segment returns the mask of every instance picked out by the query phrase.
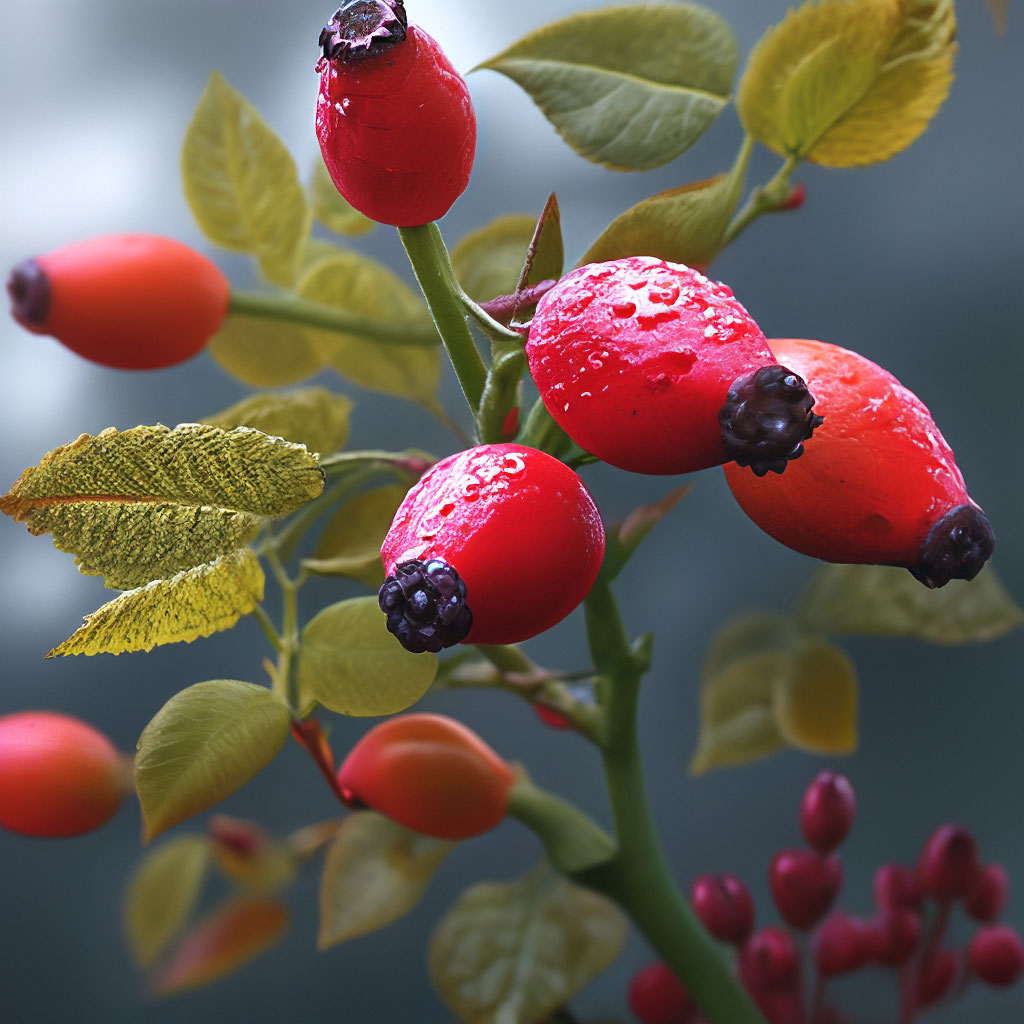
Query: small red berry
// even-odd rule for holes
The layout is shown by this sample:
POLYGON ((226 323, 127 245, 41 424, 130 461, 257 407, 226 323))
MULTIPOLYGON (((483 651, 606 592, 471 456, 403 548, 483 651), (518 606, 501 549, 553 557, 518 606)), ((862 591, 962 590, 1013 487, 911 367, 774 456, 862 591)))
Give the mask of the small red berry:
POLYGON ((874 878, 874 890, 876 903, 880 910, 903 908, 918 910, 923 902, 924 896, 919 879, 912 869, 896 864, 883 864, 876 872, 874 878))
POLYGON ((837 912, 828 916, 815 934, 812 946, 814 961, 820 973, 825 976, 848 973, 863 967, 871 959, 874 946, 874 939, 871 928, 868 924, 845 913, 837 912))
POLYGON ((520 420, 519 407, 515 406, 507 413, 502 425, 502 438, 507 441, 513 441, 518 434, 520 427, 520 420))
POLYGON ((695 1009, 684 987, 671 970, 664 963, 654 963, 636 973, 630 983, 628 993, 629 1005, 636 1018, 644 1024, 688 1024, 694 1017, 695 1009))
POLYGON ((924 891, 935 900, 942 902, 965 897, 975 883, 981 867, 979 851, 975 838, 968 830, 948 823, 937 829, 927 841, 920 856, 917 872, 924 891))
POLYGON ((566 730, 572 728, 572 724, 560 713, 550 708, 540 705, 534 705, 534 711, 537 718, 543 723, 551 728, 559 730, 566 730))
POLYGON ((748 889, 740 879, 730 875, 705 875, 696 879, 691 886, 691 902, 697 916, 710 934, 721 941, 741 946, 750 936, 753 929, 755 913, 753 901, 748 889))
POLYGON ((1009 881, 1005 869, 997 864, 987 864, 980 869, 965 898, 964 908, 969 916, 983 923, 993 923, 1003 909, 1007 901, 1009 889, 1009 881))
POLYGON ((782 471, 788 460, 798 458, 818 419, 810 411, 814 401, 800 379, 780 365, 758 326, 728 288, 690 268, 649 257, 632 257, 578 268, 560 280, 538 303, 526 347, 531 374, 553 419, 584 449, 616 467, 640 473, 669 474, 690 472, 735 459, 759 472, 782 471))
POLYGON ((893 967, 901 966, 906 963, 917 948, 921 938, 922 930, 921 917, 917 911, 904 906, 880 910, 872 922, 872 928, 875 938, 871 957, 881 965, 893 967))
POLYGON ((387 718, 364 735, 350 752, 336 774, 343 798, 352 805, 371 808, 405 827, 428 836, 452 840, 470 838, 497 826, 506 816, 508 793, 515 778, 510 768, 479 736, 457 721, 441 715, 414 713, 387 718))
POLYGON ((922 970, 917 979, 917 992, 919 1006, 925 1007, 940 1001, 951 991, 961 972, 963 959, 959 953, 951 949, 943 949, 938 952, 922 970))
POLYGON ((1017 932, 1007 926, 994 926, 980 929, 972 938, 967 950, 968 965, 973 974, 988 984, 997 987, 1008 987, 1016 983, 1024 973, 1024 943, 1017 932))
POLYGON ((824 421, 804 455, 781 476, 761 479, 727 464, 725 470, 729 485, 740 506, 759 527, 780 542, 804 554, 830 562, 902 565, 928 587, 940 587, 952 579, 973 579, 991 555, 995 541, 985 512, 971 501, 953 455, 922 402, 885 370, 854 352, 816 341, 787 339, 770 342, 778 359, 808 382, 824 421))
POLYGON ((319 36, 324 56, 317 68, 322 73, 316 116, 316 130, 325 165, 338 191, 353 207, 377 222, 409 227, 440 219, 467 187, 473 163, 476 138, 476 121, 467 86, 433 38, 415 25, 409 25, 402 0, 350 0, 339 8, 319 36))
POLYGON ((746 987, 754 995, 766 991, 786 988, 794 985, 799 979, 800 954, 793 936, 787 931, 778 927, 767 927, 754 934, 741 948, 738 958, 739 973, 746 987))
POLYGON ((816 854, 803 850, 786 850, 776 854, 772 861, 769 874, 772 897, 781 916, 792 928, 809 929, 822 918, 834 901, 842 876, 840 863, 837 858, 832 865, 816 854))
POLYGON ((204 256, 180 242, 164 237, 134 234, 106 236, 73 243, 21 263, 13 269, 7 283, 13 318, 33 333, 51 335, 82 357, 113 368, 146 370, 177 365, 199 353, 227 315, 230 285, 218 267, 204 256))
POLYGON ((805 203, 807 191, 804 183, 798 182, 793 185, 788 195, 778 209, 784 211, 789 211, 801 208, 805 203))
POLYGON ((24 711, 0 717, 0 827, 25 835, 41 837, 69 837, 89 832, 106 823, 117 811, 129 784, 124 759, 108 738, 87 723, 71 716, 46 711, 24 711))
POLYGON ((380 592, 381 607, 388 616, 388 627, 409 650, 437 650, 455 643, 512 644, 542 633, 568 615, 584 598, 596 578, 604 552, 604 530, 598 510, 578 476, 560 461, 540 451, 513 443, 480 446, 450 457, 433 466, 410 491, 399 508, 381 550, 387 579, 380 592))
POLYGON ((824 771, 816 777, 806 791, 802 801, 800 818, 801 830, 807 843, 822 856, 827 856, 837 849, 849 833, 854 820, 856 800, 853 788, 845 776, 832 772, 824 771))

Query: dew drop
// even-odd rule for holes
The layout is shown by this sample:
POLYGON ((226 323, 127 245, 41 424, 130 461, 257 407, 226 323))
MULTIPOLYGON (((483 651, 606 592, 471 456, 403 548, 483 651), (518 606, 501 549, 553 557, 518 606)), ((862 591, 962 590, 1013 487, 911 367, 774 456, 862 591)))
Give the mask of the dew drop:
POLYGON ((712 306, 707 306, 704 310, 702 314, 703 318, 708 319, 713 319, 717 314, 717 310, 712 306))
POLYGON ((509 475, 515 475, 521 472, 525 469, 525 462, 519 454, 515 453, 507 453, 504 458, 504 463, 501 468, 503 472, 509 475))
POLYGON ((661 278, 654 282, 649 293, 650 300, 655 303, 661 303, 667 305, 671 305, 679 298, 680 290, 678 284, 670 278, 661 278))
POLYGON ((636 311, 636 304, 630 301, 620 301, 614 303, 612 307, 613 312, 617 317, 627 318, 632 316, 636 311))

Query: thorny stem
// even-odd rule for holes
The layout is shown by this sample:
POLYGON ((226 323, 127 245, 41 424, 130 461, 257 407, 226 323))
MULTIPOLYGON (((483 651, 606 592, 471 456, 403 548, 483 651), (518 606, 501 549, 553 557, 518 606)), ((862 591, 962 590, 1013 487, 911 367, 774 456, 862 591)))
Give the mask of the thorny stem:
POLYGON ((790 155, 773 178, 765 185, 754 188, 745 203, 736 214, 726 230, 722 242, 723 248, 736 239, 743 230, 764 213, 777 212, 785 202, 788 197, 790 189, 790 179, 794 171, 801 161, 799 157, 790 155))
POLYGON ((549 291, 558 283, 555 279, 549 279, 537 283, 526 288, 521 292, 499 296, 479 304, 479 308, 495 319, 503 321, 511 317, 517 309, 533 306, 549 291))
POLYGON ((429 346, 438 344, 438 334, 431 328, 416 324, 398 324, 381 319, 369 317, 287 295, 252 293, 232 291, 229 304, 229 313, 248 317, 281 321, 398 344, 414 346, 429 346))

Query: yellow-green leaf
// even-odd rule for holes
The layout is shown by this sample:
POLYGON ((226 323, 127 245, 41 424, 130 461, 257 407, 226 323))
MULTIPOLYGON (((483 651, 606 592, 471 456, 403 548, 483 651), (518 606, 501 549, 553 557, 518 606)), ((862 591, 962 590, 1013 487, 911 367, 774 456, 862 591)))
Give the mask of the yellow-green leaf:
POLYGON ((197 989, 232 973, 276 944, 283 936, 288 924, 289 914, 286 906, 279 901, 253 898, 237 898, 211 913, 184 937, 171 960, 157 975, 154 985, 155 994, 164 996, 197 989))
POLYGON ((522 880, 509 883, 485 883, 468 888, 437 926, 430 941, 429 964, 432 980, 447 1005, 464 1024, 538 1024, 563 1005, 616 958, 626 937, 627 924, 619 910, 602 896, 572 884, 545 865, 522 880))
POLYGON ((808 639, 794 652, 789 668, 774 691, 774 713, 780 732, 788 743, 797 748, 814 753, 839 755, 851 753, 857 745, 858 686, 854 667, 844 653, 824 640, 808 639))
POLYGON ((510 294, 515 290, 536 225, 536 219, 531 215, 504 215, 464 237, 452 252, 452 265, 463 288, 475 301, 485 301, 496 296, 510 294))
MULTIPOLYGON (((318 263, 303 276, 298 287, 299 293, 308 300, 422 332, 430 320, 425 306, 399 278, 382 265, 357 254, 342 254, 318 263)), ((436 346, 399 344, 338 332, 314 331, 325 362, 337 372, 362 387, 422 402, 430 401, 436 393, 440 375, 440 349, 436 346)))
POLYGON ((183 836, 170 840, 147 852, 131 878, 127 892, 125 906, 125 926, 134 958, 141 967, 149 967, 154 964, 184 927, 196 904, 210 861, 210 844, 205 838, 197 836, 183 836))
POLYGON ((691 4, 620 6, 576 14, 534 31, 479 67, 499 71, 524 88, 567 143, 581 156, 617 170, 646 170, 666 164, 692 145, 727 104, 737 58, 735 41, 727 23, 715 13, 691 4))
POLYGON ((325 357, 312 331, 295 324, 231 314, 208 344, 208 352, 227 373, 244 383, 257 388, 279 387, 298 383, 316 374, 325 365, 325 357))
POLYGON ((335 712, 359 717, 390 715, 406 709, 420 699, 428 690, 437 670, 437 659, 432 653, 411 654, 387 631, 385 618, 374 596, 343 601, 325 608, 308 623, 303 632, 297 675, 301 695, 300 706, 305 707, 312 700, 335 712))
POLYGON ((342 505, 328 523, 315 551, 314 557, 303 561, 304 567, 317 574, 350 576, 372 586, 378 586, 385 580, 381 558, 381 546, 398 508, 406 494, 406 488, 398 485, 390 485, 370 490, 358 495, 342 505))
POLYGON ((456 844, 416 834, 373 812, 359 812, 347 818, 328 849, 320 886, 320 921, 318 947, 323 950, 344 941, 381 929, 412 910, 420 901, 439 866, 456 844))
POLYGON ((345 395, 334 393, 324 388, 309 388, 283 393, 253 395, 214 415, 203 418, 203 422, 226 429, 247 425, 266 434, 304 445, 310 451, 326 455, 341 450, 348 438, 352 401, 345 395))
POLYGON ((313 214, 316 220, 334 232, 346 236, 361 236, 370 232, 376 227, 376 223, 353 208, 340 194, 334 184, 322 160, 318 159, 314 166, 310 191, 313 214))
POLYGON ((215 72, 210 77, 189 124, 182 148, 182 171, 185 196, 202 231, 211 241, 224 248, 255 255, 264 274, 277 284, 292 285, 311 222, 309 205, 294 161, 287 148, 244 97, 215 72))
POLYGON ((82 626, 64 642, 48 653, 46 657, 149 651, 155 646, 178 642, 188 642, 231 628, 243 615, 250 614, 263 597, 265 578, 256 556, 247 547, 178 574, 123 593, 86 617, 82 626))
POLYGON ((148 840, 176 824, 217 804, 244 784, 273 760, 287 738, 290 721, 289 709, 275 694, 263 687, 235 680, 214 680, 193 685, 172 697, 149 723, 139 739, 135 763, 137 787, 148 840))
POLYGON ((913 637, 936 644, 951 645, 991 641, 1024 625, 1024 612, 1007 591, 994 570, 989 566, 973 581, 953 581, 940 589, 926 589, 902 568, 860 565, 829 565, 822 568, 812 580, 801 604, 800 617, 810 627, 829 633, 856 633, 913 637))
POLYGON ((953 0, 827 0, 805 3, 768 32, 756 46, 739 87, 737 106, 746 131, 777 152, 835 167, 860 166, 880 162, 903 150, 922 134, 948 94, 952 76, 956 24, 953 0))

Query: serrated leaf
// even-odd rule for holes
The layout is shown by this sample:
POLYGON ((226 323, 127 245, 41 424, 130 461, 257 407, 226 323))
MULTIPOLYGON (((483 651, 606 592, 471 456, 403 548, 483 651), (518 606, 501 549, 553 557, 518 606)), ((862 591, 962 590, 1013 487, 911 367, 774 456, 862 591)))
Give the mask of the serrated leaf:
POLYGON ((738 56, 729 24, 713 12, 692 4, 615 7, 576 14, 548 25, 522 39, 479 67, 499 71, 523 87, 563 138, 577 153, 592 161, 619 170, 649 170, 671 161, 696 141, 727 103, 738 56))
POLYGON ((580 265, 639 255, 648 255, 702 269, 706 267, 720 251, 725 232, 740 200, 751 150, 746 146, 730 172, 659 193, 637 204, 616 218, 603 232, 580 261, 580 265))
POLYGON ((944 645, 986 642, 1005 635, 1024 624, 1024 610, 1016 604, 992 568, 988 567, 973 581, 953 581, 941 589, 924 588, 904 569, 886 566, 828 565, 815 574, 801 602, 800 617, 807 626, 829 633, 905 636, 944 645))
MULTIPOLYGON (((430 321, 425 306, 400 279, 385 267, 363 256, 348 253, 318 263, 302 277, 297 290, 305 299, 400 326, 421 330, 430 321)), ((431 400, 436 392, 440 376, 440 348, 433 346, 400 344, 336 332, 314 331, 324 361, 337 372, 362 387, 422 402, 431 400)))
POLYGON ((311 228, 311 212, 294 160, 284 145, 245 98, 216 72, 212 73, 189 124, 182 148, 182 172, 185 197, 202 232, 218 246, 255 255, 265 276, 276 283, 287 286, 293 284, 305 240, 311 228))
POLYGON ((214 680, 193 685, 172 697, 149 723, 140 737, 135 761, 136 783, 145 824, 146 840, 223 800, 270 763, 284 744, 291 720, 287 706, 267 688, 235 680, 214 680))
POLYGON ((312 700, 335 712, 355 716, 377 716, 394 714, 411 706, 426 693, 437 671, 437 658, 432 654, 411 654, 387 631, 385 618, 374 596, 343 601, 325 608, 310 621, 304 629, 296 676, 302 698, 299 703, 304 707, 312 700))
POLYGON ((247 547, 215 560, 124 593, 85 617, 83 625, 68 639, 48 653, 46 657, 149 651, 155 646, 178 642, 188 642, 231 628, 242 616, 250 613, 263 598, 265 578, 255 554, 247 547))
POLYGON ((203 418, 203 422, 228 430, 240 426, 248 426, 271 436, 277 436, 305 446, 309 451, 326 455, 335 452, 344 447, 349 435, 349 420, 353 402, 346 395, 334 393, 324 388, 309 388, 284 393, 253 395, 214 415, 203 418))
POLYGON ((325 357, 312 331, 294 324, 230 314, 208 344, 207 351, 227 373, 244 383, 257 388, 280 387, 304 381, 322 369, 325 363, 325 357))
POLYGON ((951 84, 956 22, 952 0, 829 0, 802 5, 769 31, 755 47, 739 88, 737 107, 746 131, 777 152, 834 167, 862 166, 883 161, 910 145, 925 129, 946 98, 951 84))
POLYGON ((373 489, 358 495, 342 505, 327 524, 318 544, 313 558, 303 560, 303 566, 311 572, 326 575, 346 575, 378 588, 383 581, 384 575, 381 557, 381 547, 398 508, 405 496, 407 489, 397 484, 373 489))
POLYGON ((359 812, 346 819, 328 849, 321 880, 318 948, 324 950, 341 942, 381 929, 406 914, 419 903, 437 869, 456 844, 423 836, 410 831, 373 812, 359 812))
POLYGON ((340 194, 334 184, 322 160, 318 159, 314 166, 310 190, 310 198, 315 219, 331 230, 344 236, 356 237, 368 234, 376 227, 376 222, 368 218, 351 206, 340 194))
POLYGON ((456 275, 467 294, 477 302, 514 293, 536 225, 536 219, 531 215, 506 215, 498 218, 463 238, 452 252, 451 258, 456 275))
POLYGON ((144 968, 152 966, 184 927, 195 906, 210 864, 210 844, 205 838, 197 836, 183 836, 171 840, 146 853, 130 880, 125 903, 125 925, 132 953, 137 963, 144 968))
POLYGON ((164 996, 197 989, 230 974, 269 949, 281 939, 287 927, 289 916, 286 905, 276 900, 240 898, 232 901, 209 915, 185 936, 169 963, 162 969, 155 980, 155 994, 164 996))
POLYGON ((436 927, 430 942, 429 964, 432 980, 447 1005, 464 1024, 538 1024, 563 1005, 616 958, 626 937, 626 920, 616 907, 604 897, 574 885, 544 866, 521 880, 509 883, 485 883, 468 888, 436 927))
POLYGON ((851 753, 857 746, 858 687, 854 667, 844 653, 826 641, 811 639, 804 642, 794 653, 789 669, 775 690, 773 708, 780 732, 790 745, 812 753, 837 755, 851 753))

